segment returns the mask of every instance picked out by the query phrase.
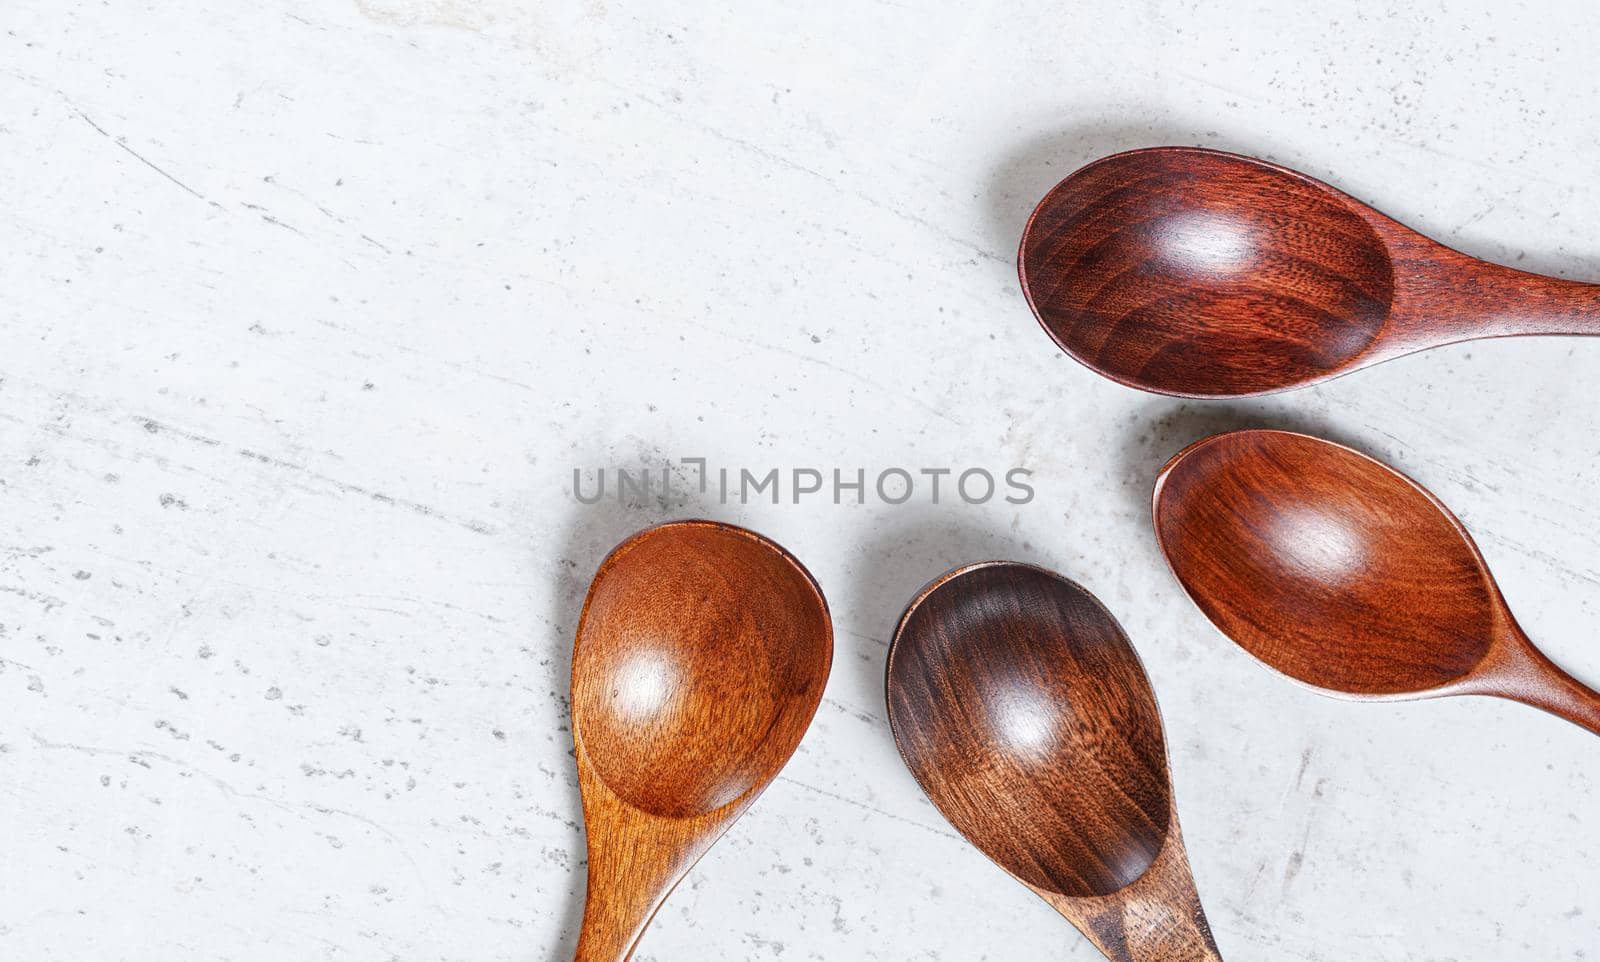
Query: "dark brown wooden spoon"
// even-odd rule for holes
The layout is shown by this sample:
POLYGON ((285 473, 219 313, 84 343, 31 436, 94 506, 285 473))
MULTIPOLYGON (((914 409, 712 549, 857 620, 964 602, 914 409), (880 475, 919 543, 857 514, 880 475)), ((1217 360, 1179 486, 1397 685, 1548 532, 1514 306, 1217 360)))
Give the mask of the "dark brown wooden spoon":
POLYGON ((1153 514, 1157 538, 1179 582, 1217 628, 1271 668, 1317 689, 1358 699, 1384 700, 1467 694, 1494 695, 1531 704, 1600 734, 1600 696, 1559 669, 1533 645, 1514 619, 1477 547, 1451 512, 1416 482, 1366 455, 1318 438, 1281 431, 1247 430, 1213 436, 1188 447, 1167 464, 1155 486, 1153 514))
POLYGON ((588 889, 575 962, 620 962, 631 956, 638 938, 666 896, 697 860, 753 802, 793 753, 817 708, 831 664, 832 632, 826 601, 806 569, 778 545, 738 526, 690 520, 648 528, 618 546, 602 563, 587 596, 577 632, 571 687, 572 721, 588 846, 588 889))
POLYGON ((953 570, 922 591, 903 616, 890 648, 886 675, 890 723, 904 760, 933 803, 972 844, 1058 910, 1115 962, 1218 962, 1219 958, 1192 879, 1174 808, 1161 717, 1140 661, 1117 622, 1089 592, 1050 571, 1019 563, 989 562, 953 570))
POLYGON ((1528 334, 1600 335, 1600 287, 1533 274, 1478 260, 1441 245, 1316 179, 1264 161, 1201 148, 1161 147, 1118 154, 1093 162, 1062 181, 1041 200, 1023 233, 1018 269, 1025 295, 1044 329, 1066 353, 1104 376, 1139 389, 1186 397, 1245 397, 1308 385, 1404 354, 1469 339, 1528 334))

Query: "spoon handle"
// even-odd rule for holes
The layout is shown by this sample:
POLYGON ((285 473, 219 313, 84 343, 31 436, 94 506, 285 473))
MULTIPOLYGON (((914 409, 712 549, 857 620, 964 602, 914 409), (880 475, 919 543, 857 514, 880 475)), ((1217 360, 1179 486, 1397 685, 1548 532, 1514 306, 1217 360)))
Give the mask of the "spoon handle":
POLYGON ((1538 665, 1541 684, 1529 687, 1512 697, 1562 718, 1596 735, 1600 735, 1600 694, 1581 683, 1552 662, 1536 649, 1531 652, 1538 665))
POLYGON ((1414 291, 1410 314, 1431 319, 1431 324, 1460 339, 1522 335, 1579 335, 1600 336, 1600 285, 1529 273, 1460 256, 1471 263, 1455 271, 1445 271, 1420 283, 1414 291))
POLYGON ((1600 335, 1600 286, 1561 279, 1511 272, 1518 275, 1510 280, 1518 299, 1498 300, 1492 313, 1486 315, 1496 332, 1507 334, 1600 335))
POLYGON ((588 838, 587 892, 574 962, 627 962, 646 926, 674 887, 744 808, 736 805, 705 816, 682 819, 659 818, 630 807, 617 798, 586 767, 579 770, 584 789, 584 813, 588 838))
POLYGON ((1174 819, 1161 854, 1139 879, 1118 892, 1102 897, 1072 897, 1040 891, 1047 901, 1082 931, 1112 962, 1222 962, 1197 892, 1180 832, 1174 819))
POLYGON ((1194 912, 1182 911, 1175 913, 1172 906, 1158 902, 1133 901, 1122 905, 1119 909, 1085 918, 1082 928, 1112 962, 1223 962, 1206 920, 1197 903, 1192 906, 1194 912))
POLYGON ((573 962, 624 962, 631 957, 639 937, 675 880, 661 878, 653 863, 628 865, 608 847, 598 849, 591 844, 589 856, 590 866, 582 923, 573 962))
POLYGON ((1481 693, 1495 695, 1535 707, 1564 719, 1600 736, 1600 694, 1578 681, 1550 660, 1513 621, 1503 642, 1496 646, 1488 662, 1484 677, 1487 684, 1477 689, 1481 693))
POLYGON ((643 931, 667 895, 687 868, 677 859, 661 860, 644 851, 618 851, 634 847, 625 842, 589 848, 590 869, 582 923, 573 962, 625 962, 630 958, 643 931))

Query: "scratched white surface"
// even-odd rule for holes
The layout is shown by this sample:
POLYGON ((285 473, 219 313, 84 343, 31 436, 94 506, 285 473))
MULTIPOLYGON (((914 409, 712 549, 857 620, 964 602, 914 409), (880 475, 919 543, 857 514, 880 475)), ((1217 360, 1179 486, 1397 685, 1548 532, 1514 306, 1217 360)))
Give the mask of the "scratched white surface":
POLYGON ((1094 959, 1078 934, 949 831, 896 759, 880 700, 886 633, 916 585, 958 562, 1004 556, 1050 564, 1096 591, 1121 618, 1148 665, 1168 726, 1178 803, 1198 884, 1225 955, 1238 960, 1580 960, 1600 955, 1600 757, 1593 736, 1521 706, 1467 699, 1377 707, 1329 701, 1280 682, 1211 631, 1170 580, 1149 537, 1145 501, 1155 469, 1185 442, 1215 429, 1261 423, 1307 428, 1360 445, 1419 477, 1472 527, 1529 632, 1581 678, 1600 682, 1600 442, 1595 433, 1600 341, 1532 340, 1455 347, 1256 404, 1183 404, 1112 386, 1054 352, 1021 302, 1011 262, 1023 218, 1044 189, 1087 159, 1130 146, 1190 142, 1259 153, 1323 177, 1469 252, 1567 276, 1600 278, 1597 6, 1328 2, 1295 14, 1263 4, 884 4, 686 6, 447 0, 120 4, 13 0, 0 14, 0 958, 47 960, 563 960, 571 953, 585 866, 565 703, 571 638, 583 590, 604 550, 634 527, 701 513, 755 526, 796 551, 831 598, 839 642, 823 709, 785 774, 675 892, 641 943, 637 959, 1094 959), (572 471, 698 456, 732 467, 1028 466, 1039 496, 1030 504, 580 506, 571 498, 572 471))

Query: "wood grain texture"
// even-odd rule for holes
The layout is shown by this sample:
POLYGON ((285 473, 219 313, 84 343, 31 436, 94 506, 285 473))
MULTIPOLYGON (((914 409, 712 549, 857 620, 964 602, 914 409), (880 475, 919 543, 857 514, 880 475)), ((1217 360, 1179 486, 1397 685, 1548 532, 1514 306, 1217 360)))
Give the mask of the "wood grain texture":
MULTIPOLYGON (((1464 962, 1597 962, 1600 747, 1533 711, 1512 711, 1506 747, 1416 749, 1461 735, 1458 713, 1366 711, 1301 698, 1305 716, 1279 722, 1271 682, 1235 657, 1191 657, 1192 606, 1153 603, 1175 587, 1138 517, 1162 462, 1225 418, 1214 405, 1170 406, 1069 368, 1018 298, 1014 253, 1030 208, 1056 182, 1086 161, 1146 143, 1260 144, 1457 246, 1527 269, 1600 280, 1595 69, 1579 38, 1600 36, 1600 5, 1327 1, 1308 17, 1263 5, 1073 4, 1024 0, 956 16, 898 4, 749 2, 698 17, 683 5, 437 0, 238 4, 12 0, 4 5, 0 177, 6 199, 0 586, 4 874, 0 955, 16 962, 566 962, 576 939, 587 865, 567 694, 577 617, 601 558, 627 535, 660 519, 711 515, 775 537, 813 571, 833 608, 836 656, 824 703, 781 776, 668 899, 634 958, 691 962, 1084 962, 1098 954, 1065 925, 982 924, 998 893, 947 884, 957 836, 898 765, 883 712, 882 665, 895 616, 921 583, 964 559, 1049 557, 1113 606, 1159 689, 1185 839, 1224 952, 1255 962, 1372 962, 1404 951, 1464 962), (701 455, 762 471, 791 463, 868 470, 866 504, 718 506, 715 494, 684 505, 576 505, 570 475, 701 455), (966 508, 943 477, 939 510, 880 503, 872 468, 928 466, 1036 468, 1034 503, 966 508), (1263 765, 1232 757, 1226 796, 1204 786, 1227 728, 1198 728, 1206 702, 1227 703, 1263 765), (1426 881, 1389 870, 1397 834, 1431 860, 1426 881), (1263 857, 1295 853, 1310 822, 1310 843, 1292 886, 1263 857), (1284 770, 1314 746, 1301 791, 1286 794, 1284 770), (807 866, 792 847, 814 820, 824 829, 807 866), (1377 737, 1328 730, 1343 716, 1377 737), (1408 778, 1371 777, 1411 758, 1408 778)), ((1523 625, 1582 678, 1600 678, 1600 469, 1585 385, 1600 377, 1600 343, 1535 338, 1414 357, 1290 400, 1307 416, 1336 405, 1340 431, 1416 450, 1405 462, 1472 525, 1523 625)))
POLYGON ((572 684, 573 731, 589 850, 588 893, 576 957, 579 962, 619 962, 629 957, 643 929, 677 881, 762 791, 793 753, 817 708, 831 663, 832 631, 827 605, 816 583, 796 560, 777 545, 741 527, 693 520, 651 527, 626 541, 604 560, 586 598, 575 645, 572 684))
POLYGON ((1144 390, 1187 397, 1240 397, 1308 385, 1404 354, 1461 340, 1514 334, 1600 334, 1600 287, 1523 272, 1479 260, 1449 249, 1320 181, 1264 161, 1207 149, 1163 146, 1117 154, 1092 163, 1060 182, 1041 200, 1023 233, 1017 264, 1024 293, 1044 329, 1066 353, 1107 377, 1144 390))
POLYGON ((1023 564, 994 562, 957 569, 925 588, 903 616, 889 652, 886 684, 890 721, 904 760, 933 803, 969 841, 1067 917, 1112 960, 1219 960, 1191 875, 1175 812, 1160 714, 1139 659, 1115 620, 1090 593, 1053 573, 1023 564))
POLYGON ((1171 460, 1161 474, 1152 499, 1156 534, 1172 570, 1192 599, 1220 630, 1269 666, 1307 685, 1356 698, 1381 699, 1488 693, 1527 702, 1600 734, 1600 697, 1560 670, 1539 652, 1518 626, 1470 535, 1449 510, 1416 482, 1370 457, 1322 439, 1281 431, 1252 430, 1227 433, 1197 442, 1171 460))

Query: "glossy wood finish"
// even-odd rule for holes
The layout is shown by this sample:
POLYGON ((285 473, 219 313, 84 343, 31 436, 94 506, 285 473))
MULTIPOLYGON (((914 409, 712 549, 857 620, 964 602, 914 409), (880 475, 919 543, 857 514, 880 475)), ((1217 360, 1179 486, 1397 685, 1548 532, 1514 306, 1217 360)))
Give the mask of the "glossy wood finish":
POLYGON ((1391 699, 1463 694, 1495 695, 1526 702, 1600 734, 1600 696, 1560 670, 1538 651, 1516 623, 1474 542, 1459 521, 1423 487, 1376 460, 1332 442, 1290 432, 1255 430, 1216 435, 1192 445, 1168 462, 1155 487, 1153 515, 1158 539, 1176 578, 1217 628, 1272 668, 1315 688, 1356 698, 1391 699))
POLYGON ((625 541, 604 560, 589 590, 577 631, 572 678, 573 731, 588 841, 588 890, 576 962, 619 962, 628 958, 648 921, 683 875, 774 778, 796 748, 820 701, 833 654, 831 622, 825 599, 807 571, 781 547, 744 528, 692 520, 652 527, 625 541))
POLYGON ((1265 161, 1201 148, 1160 147, 1117 154, 1087 165, 1051 189, 1035 210, 1022 236, 1018 268, 1025 295, 1045 330, 1068 355, 1109 378, 1143 390, 1188 397, 1242 397, 1304 386, 1407 353, 1467 339, 1528 334, 1600 334, 1600 287, 1522 272, 1469 257, 1433 241, 1319 181, 1265 161))
POLYGON ((1067 917, 1111 959, 1121 962, 1196 962, 1220 959, 1196 892, 1175 813, 1160 714, 1139 659, 1115 620, 1089 592, 1049 571, 1018 563, 992 562, 954 570, 923 590, 904 614, 890 648, 887 673, 888 716, 904 760, 933 803, 969 841, 1067 917))

